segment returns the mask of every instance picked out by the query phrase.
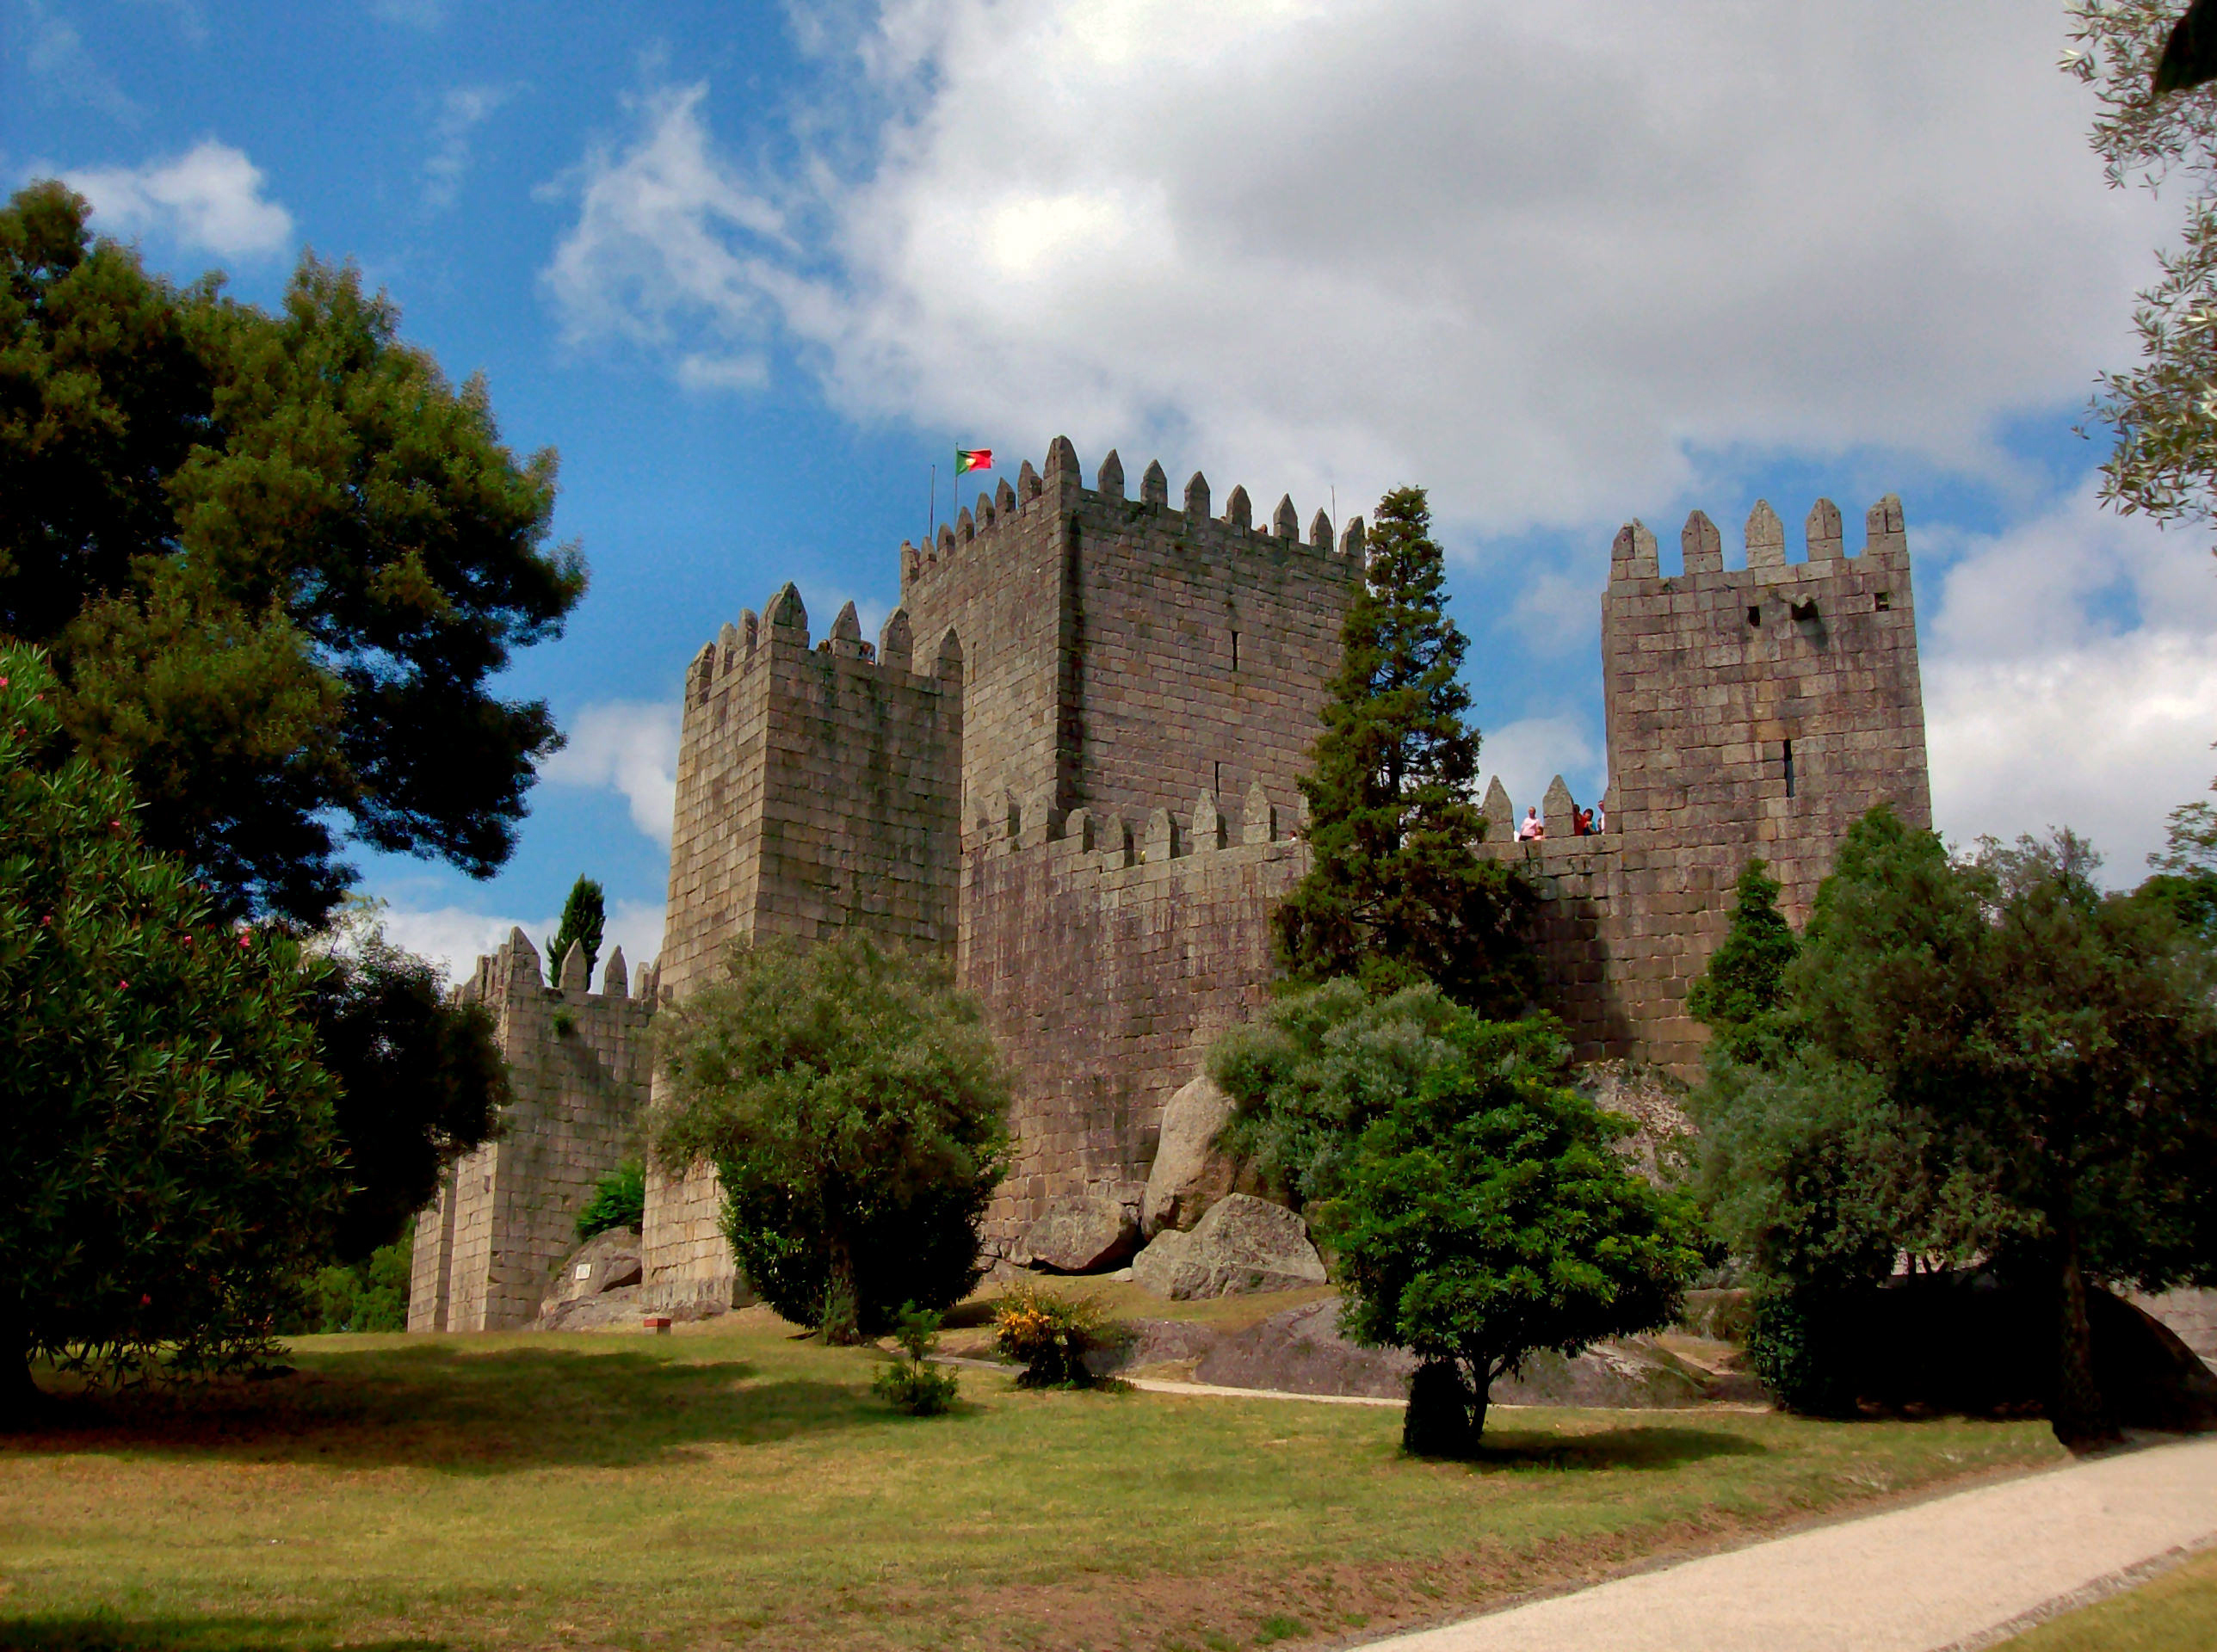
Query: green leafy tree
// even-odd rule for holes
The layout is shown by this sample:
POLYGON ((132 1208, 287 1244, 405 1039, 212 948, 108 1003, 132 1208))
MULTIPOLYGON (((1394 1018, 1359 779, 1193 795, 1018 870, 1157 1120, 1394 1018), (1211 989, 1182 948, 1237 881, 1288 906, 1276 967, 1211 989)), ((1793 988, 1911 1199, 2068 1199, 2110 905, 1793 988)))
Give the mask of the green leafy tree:
POLYGON ((1632 1127, 1570 1090, 1488 1061, 1493 1039, 1469 1017, 1448 1032, 1452 1052, 1365 1130, 1340 1194, 1320 1207, 1313 1219, 1348 1296, 1343 1323, 1364 1346, 1406 1347, 1423 1362, 1412 1387, 1404 1444, 1418 1453, 1453 1455, 1482 1434, 1491 1384, 1539 1349, 1575 1355, 1599 1339, 1655 1328, 1676 1316, 1683 1287, 1699 1265, 1697 1224, 1689 1203, 1642 1180, 1613 1146, 1632 1127))
POLYGON ((1560 1082, 1567 1073, 1572 1051, 1554 1024, 1543 1017, 1513 1022, 1485 1021, 1450 1002, 1436 986, 1418 984, 1376 1000, 1355 979, 1345 978, 1281 995, 1257 1021, 1234 1027, 1213 1044, 1206 1061, 1209 1073, 1238 1109, 1219 1137, 1219 1145, 1251 1166, 1275 1194, 1298 1211, 1338 1193, 1364 1131, 1443 1062, 1455 1057, 1533 1078, 1560 1082))
POLYGON ((279 1308, 324 1254, 340 1204, 332 1081, 318 1063, 299 951, 282 937, 229 926, 182 866, 141 841, 127 783, 70 752, 57 713, 58 683, 34 650, 0 647, 0 997, 8 1015, 7 1060, 0 1065, 0 1250, 10 1265, 0 1293, 0 1417, 18 1421, 39 1399, 30 1362, 42 1356, 102 1374, 228 1368, 265 1353, 279 1308))
POLYGON ((1810 1059, 1866 1076, 1868 1129, 1884 1134, 1893 1165, 1852 1202, 1871 1228, 1866 1239, 1807 1237, 1794 1267, 1812 1276, 1811 1254, 1862 1255, 1867 1270, 1887 1236, 1899 1248, 1985 1256, 2018 1279, 2044 1282, 2056 1303, 2057 1361, 2052 1420, 2059 1437, 2075 1446, 2114 1435, 2094 1378, 2085 1299, 2090 1281, 2130 1282, 2152 1290, 2217 1277, 2217 1219, 2205 1193, 2217 1172, 2217 962, 2159 904, 2098 890, 2096 857, 2070 833, 2007 848, 1988 841, 1974 860, 1953 860, 1935 834, 1911 830, 1882 806, 1853 827, 1821 891, 1785 988, 1785 1002, 1807 1035, 1810 1059))
POLYGON ((2071 0, 2070 45, 2062 67, 2096 92, 2100 108, 2090 137, 2111 187, 2173 185, 2183 200, 2179 243, 2158 254, 2159 278, 2139 294, 2134 317, 2142 363, 2130 371, 2104 375, 2094 412, 2116 433, 2111 457, 2104 466, 2103 498, 2125 513, 2146 512, 2161 521, 2209 521, 2217 502, 2217 401, 2209 390, 2217 374, 2217 85, 2179 92, 2175 73, 2158 89, 2157 71, 2180 19, 2175 0, 2071 0))
POLYGON ((653 1131, 662 1160, 672 1167, 712 1162, 722 1180, 726 1230, 749 1282, 779 1313, 843 1342, 882 1331, 905 1302, 936 1311, 957 1303, 982 1277, 978 1224, 1006 1165, 1009 1083, 974 1002, 953 990, 948 971, 936 961, 853 934, 807 947, 777 940, 733 949, 726 977, 658 1016, 658 1045, 670 1090, 653 1131))
POLYGON ((545 955, 549 973, 559 986, 563 964, 572 944, 582 945, 589 978, 596 964, 604 934, 604 895, 601 884, 582 875, 576 881, 565 900, 554 936, 547 942, 545 955))
POLYGON ((2174 810, 2169 817, 2166 848, 2149 854, 2148 862, 2154 870, 2134 893, 2139 898, 2161 906, 2186 930, 2207 941, 2217 941, 2217 810, 2206 803, 2195 803, 2174 810))
POLYGON ((1777 903, 1782 885, 1768 876, 1763 860, 1751 859, 1737 882, 1735 910, 1726 935, 1688 994, 1687 1012, 1712 1029, 1714 1047, 1730 1060, 1751 1060, 1759 1040, 1769 1032, 1788 968, 1797 952, 1797 942, 1777 903))
POLYGON ((225 299, 214 276, 181 287, 146 271, 133 250, 89 235, 86 202, 56 182, 23 188, 0 212, 0 633, 47 646, 62 679, 56 701, 71 739, 107 767, 133 774, 148 845, 183 858, 230 915, 266 912, 318 924, 350 881, 337 853, 341 832, 380 850, 442 857, 474 876, 489 876, 509 855, 536 761, 560 743, 544 702, 501 700, 489 688, 516 649, 557 634, 586 585, 575 547, 547 548, 556 472, 551 451, 519 464, 500 441, 481 380, 453 389, 429 354, 398 340, 393 305, 363 293, 357 272, 305 257, 276 314, 225 299))
POLYGON ((596 1184, 595 1193, 576 1220, 575 1232, 581 1243, 604 1231, 626 1229, 637 1232, 643 1230, 645 1187, 644 1165, 639 1160, 627 1160, 596 1184))
POLYGON ((1422 488, 1391 491, 1381 499, 1367 542, 1367 582, 1350 604, 1342 631, 1343 662, 1331 681, 1312 773, 1300 781, 1308 804, 1312 867, 1276 911, 1281 958, 1294 980, 1312 985, 1336 977, 1354 977, 1380 995, 1429 979, 1457 1002, 1509 1014, 1522 1007, 1537 979, 1523 936, 1534 896, 1517 872, 1473 852, 1485 824, 1473 798, 1480 740, 1464 721, 1471 700, 1459 677, 1467 643, 1447 614, 1444 568, 1422 488))
POLYGON ((349 1189, 333 1237, 338 1262, 356 1265, 400 1237, 413 1215, 432 1201, 444 1171, 455 1159, 496 1135, 510 1090, 491 1015, 483 1005, 450 1002, 435 965, 388 941, 378 919, 379 903, 356 901, 324 942, 306 1007, 316 1032, 320 1062, 338 1084, 333 1119, 344 1154, 349 1189))

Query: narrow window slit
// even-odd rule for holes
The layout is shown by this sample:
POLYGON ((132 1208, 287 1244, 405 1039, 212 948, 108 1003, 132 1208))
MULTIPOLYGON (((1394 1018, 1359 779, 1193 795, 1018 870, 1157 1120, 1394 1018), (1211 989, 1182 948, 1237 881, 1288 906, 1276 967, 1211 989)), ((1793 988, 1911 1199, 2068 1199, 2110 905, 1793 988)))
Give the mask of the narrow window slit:
POLYGON ((1747 623, 1751 626, 1760 626, 1762 613, 1759 605, 1750 605, 1746 610, 1747 623))
POLYGON ((1232 670, 1236 673, 1240 669, 1239 660, 1239 634, 1236 630, 1230 632, 1232 670))
POLYGON ((1794 798, 1796 792, 1796 774, 1792 742, 1788 740, 1782 743, 1783 774, 1786 796, 1789 798, 1794 798))
POLYGON ((1890 610, 1890 592, 1883 590, 1876 593, 1874 601, 1875 611, 1886 612, 1890 610))

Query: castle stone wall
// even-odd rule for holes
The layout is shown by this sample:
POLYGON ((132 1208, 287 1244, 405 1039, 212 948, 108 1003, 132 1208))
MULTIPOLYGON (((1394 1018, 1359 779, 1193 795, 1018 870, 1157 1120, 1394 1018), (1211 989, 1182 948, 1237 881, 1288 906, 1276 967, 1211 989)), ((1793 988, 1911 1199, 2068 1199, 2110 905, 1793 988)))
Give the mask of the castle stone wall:
POLYGON ((491 1009, 513 1094, 500 1136, 457 1161, 434 1204, 418 1216, 413 1255, 408 1328, 411 1331, 497 1330, 527 1327, 535 1317, 558 1264, 577 1245, 573 1224, 601 1180, 640 1148, 639 1123, 646 1096, 655 985, 652 968, 641 971, 639 996, 633 998, 620 947, 608 959, 601 993, 587 991, 581 954, 559 990, 545 987, 537 952, 519 929, 458 990, 458 997, 491 1009))
POLYGON ((1226 821, 1206 792, 1184 816, 1158 809, 1132 833, 1121 819, 1075 810, 1059 823, 1027 816, 1016 833, 973 835, 966 857, 960 978, 979 1000, 1014 1078, 1016 1162, 987 1217, 988 1245, 1009 1252, 1048 1198, 1068 1193, 1098 1193, 1136 1207, 1152 1162, 1164 1103, 1197 1070, 1208 1042, 1261 1005, 1275 972, 1269 914, 1309 865, 1306 845, 1284 838, 1278 811, 1257 785, 1237 819, 1226 821))
MULTIPOLYGON (((892 616, 875 646, 863 641, 850 603, 815 648, 799 594, 787 585, 758 618, 750 613, 697 656, 686 681, 662 982, 679 999, 715 978, 733 941, 781 935, 813 941, 857 926, 893 940, 952 954, 955 941, 960 837, 958 800, 965 718, 963 652, 951 638, 935 638, 928 656, 917 650, 905 613, 892 616)), ((657 1311, 728 1305, 738 1283, 719 1225, 719 1203, 713 1171, 700 1166, 676 1178, 651 1167, 644 1256, 644 1305, 657 1311)))

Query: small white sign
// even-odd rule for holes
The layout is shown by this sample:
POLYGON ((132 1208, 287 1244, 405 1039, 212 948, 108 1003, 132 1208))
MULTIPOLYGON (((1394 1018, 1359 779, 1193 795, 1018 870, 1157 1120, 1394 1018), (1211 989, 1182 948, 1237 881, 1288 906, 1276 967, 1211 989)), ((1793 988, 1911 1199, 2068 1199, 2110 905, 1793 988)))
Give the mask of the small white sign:
POLYGON ((592 1270, 590 1263, 581 1263, 576 1266, 575 1279, 581 1280, 590 1279, 592 1270))

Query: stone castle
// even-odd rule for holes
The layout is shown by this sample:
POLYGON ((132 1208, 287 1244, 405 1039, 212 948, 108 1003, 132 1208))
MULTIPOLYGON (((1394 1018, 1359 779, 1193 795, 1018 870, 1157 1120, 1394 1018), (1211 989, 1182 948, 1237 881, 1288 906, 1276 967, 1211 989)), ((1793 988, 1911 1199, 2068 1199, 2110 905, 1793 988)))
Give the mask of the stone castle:
MULTIPOLYGON (((1274 971, 1269 913, 1308 865, 1300 793, 1348 600, 1363 575, 1363 524, 1313 516, 1305 536, 1289 497, 1258 527, 1244 488, 1216 515, 1199 473, 1175 507, 1160 464, 1150 465, 1133 499, 1114 452, 1085 488, 1071 445, 1063 439, 919 547, 900 547, 901 602, 872 645, 849 604, 818 644, 792 585, 705 644, 686 671, 664 948, 633 994, 619 953, 591 993, 582 955, 561 961, 555 989, 520 931, 459 990, 494 1008, 516 1092, 506 1135, 460 1161, 417 1229, 411 1329, 505 1328, 530 1322, 595 1180, 642 1145, 652 1007, 711 977, 732 942, 773 934, 814 940, 852 925, 947 955, 984 1010, 1014 1075, 1016 1163, 987 1219, 988 1248, 1012 1254, 1050 1198, 1084 1193, 1137 1208, 1164 1101, 1197 1071, 1207 1042, 1261 1004, 1274 971)), ((1872 506, 1861 552, 1846 555, 1839 510, 1823 500, 1807 515, 1806 559, 1788 562, 1781 521, 1760 502, 1747 522, 1745 566, 1727 570, 1716 526, 1696 511, 1683 530, 1681 570, 1665 575, 1653 536, 1635 521, 1616 537, 1603 620, 1609 778, 1603 833, 1575 835, 1576 804, 1559 777, 1544 798, 1545 841, 1516 841, 1515 804, 1494 782, 1483 853, 1523 861, 1542 892, 1535 932, 1547 993, 1585 1057, 1626 1057, 1686 1070, 1701 1042, 1683 1000, 1728 922, 1731 887, 1750 854, 1768 860, 1800 922, 1848 825, 1881 799, 1919 826, 1930 814, 1910 567, 1899 501, 1872 506)), ((650 1313, 713 1312, 743 1290, 719 1231, 713 1171, 649 1172, 642 1303, 650 1313)))

